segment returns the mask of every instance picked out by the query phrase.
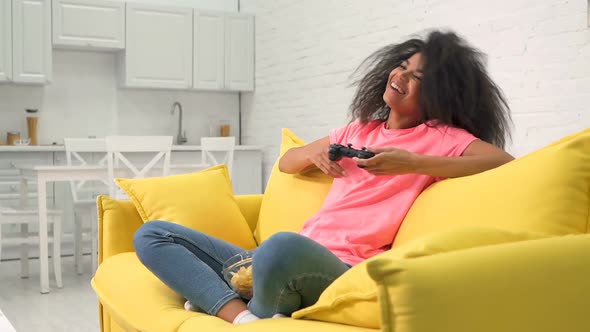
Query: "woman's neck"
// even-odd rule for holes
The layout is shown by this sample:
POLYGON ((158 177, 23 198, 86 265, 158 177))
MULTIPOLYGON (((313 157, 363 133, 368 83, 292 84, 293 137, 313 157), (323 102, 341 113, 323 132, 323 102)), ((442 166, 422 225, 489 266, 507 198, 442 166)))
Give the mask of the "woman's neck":
POLYGON ((392 111, 390 111, 388 119, 386 123, 386 129, 405 129, 414 127, 418 125, 418 119, 416 115, 409 116, 405 115, 401 115, 392 111))

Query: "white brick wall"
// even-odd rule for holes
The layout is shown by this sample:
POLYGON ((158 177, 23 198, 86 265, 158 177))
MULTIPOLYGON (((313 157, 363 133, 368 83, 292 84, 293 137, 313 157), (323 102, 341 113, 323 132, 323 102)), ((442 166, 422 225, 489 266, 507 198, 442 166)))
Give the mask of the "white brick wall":
POLYGON ((265 149, 265 179, 278 155, 281 127, 289 127, 308 142, 327 135, 330 129, 345 124, 348 119, 348 108, 353 92, 349 76, 361 61, 380 46, 401 41, 411 35, 432 28, 451 28, 489 56, 488 62, 491 75, 507 95, 514 122, 513 144, 507 149, 516 156, 520 156, 576 131, 590 127, 590 31, 587 20, 587 0, 398 0, 241 0, 241 10, 256 13, 256 92, 242 96, 243 144, 263 145, 265 149))

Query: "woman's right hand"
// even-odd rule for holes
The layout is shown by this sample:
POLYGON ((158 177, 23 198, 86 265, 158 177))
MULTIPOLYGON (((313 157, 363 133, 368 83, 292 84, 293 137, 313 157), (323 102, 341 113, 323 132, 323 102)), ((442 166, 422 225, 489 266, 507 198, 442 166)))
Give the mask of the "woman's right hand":
POLYGON ((308 169, 316 167, 326 174, 333 177, 341 177, 346 175, 344 168, 336 162, 329 160, 329 149, 330 141, 328 136, 301 147, 293 148, 287 151, 279 161, 279 169, 283 172, 291 174, 299 173, 308 169))
POLYGON ((327 147, 323 144, 314 145, 313 143, 307 146, 308 149, 306 158, 310 161, 309 162, 326 174, 335 178, 346 176, 346 173, 344 169, 338 162, 332 161, 329 158, 329 142, 327 147))

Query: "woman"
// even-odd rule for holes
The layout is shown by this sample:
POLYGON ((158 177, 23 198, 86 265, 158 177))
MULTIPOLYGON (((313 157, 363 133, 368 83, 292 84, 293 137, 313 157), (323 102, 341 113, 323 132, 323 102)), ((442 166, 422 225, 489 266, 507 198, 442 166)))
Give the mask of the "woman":
POLYGON ((335 178, 331 190, 319 212, 307 221, 300 233, 277 233, 257 248, 253 265, 254 295, 247 305, 223 280, 220 273, 222 262, 243 249, 176 224, 160 221, 147 222, 135 235, 134 244, 140 260, 165 283, 188 300, 188 304, 230 322, 243 323, 263 318, 287 316, 299 309, 313 304, 325 288, 352 266, 389 248, 406 213, 416 198, 425 188, 439 179, 471 175, 499 166, 514 159, 503 150, 509 119, 508 107, 502 94, 486 73, 481 55, 453 33, 431 32, 426 40, 412 39, 400 44, 388 46, 371 55, 359 69, 364 71, 351 107, 353 121, 346 126, 332 131, 329 136, 304 146, 287 151, 278 163, 281 172, 296 173, 314 167, 335 178), (329 144, 353 144, 355 148, 367 147, 377 155, 369 159, 345 158, 338 162, 330 161, 328 154, 329 144))

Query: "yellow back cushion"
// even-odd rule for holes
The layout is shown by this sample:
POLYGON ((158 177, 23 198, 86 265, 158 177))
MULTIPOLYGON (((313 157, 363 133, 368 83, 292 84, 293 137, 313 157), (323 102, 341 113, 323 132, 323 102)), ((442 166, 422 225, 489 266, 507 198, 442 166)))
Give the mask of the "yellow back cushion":
POLYGON ((246 249, 251 249, 256 247, 253 235, 235 199, 226 165, 219 165, 200 172, 194 173, 170 176, 138 179, 116 179, 117 183, 128 195, 132 200, 143 221, 163 220, 177 223, 202 232, 246 249))
POLYGON ((308 171, 302 174, 290 174, 282 173, 278 168, 278 160, 289 149, 305 145, 304 141, 287 129, 282 129, 282 138, 280 156, 272 170, 261 205, 258 223, 255 235, 259 244, 274 234, 281 231, 289 231, 296 232, 300 231, 305 221, 319 210, 332 185, 332 178, 317 170, 308 171))
POLYGON ((587 233, 589 225, 590 149, 590 129, 565 138, 537 151, 503 166, 474 176, 446 180, 433 185, 421 194, 407 215, 394 242, 394 247, 401 245, 423 235, 468 226, 495 227, 510 230, 523 230, 554 235, 587 233))

